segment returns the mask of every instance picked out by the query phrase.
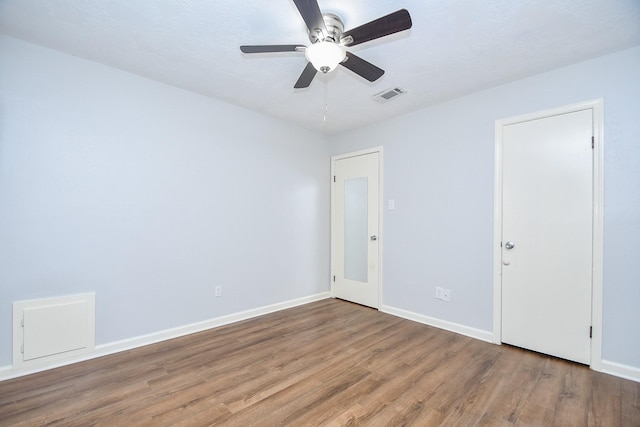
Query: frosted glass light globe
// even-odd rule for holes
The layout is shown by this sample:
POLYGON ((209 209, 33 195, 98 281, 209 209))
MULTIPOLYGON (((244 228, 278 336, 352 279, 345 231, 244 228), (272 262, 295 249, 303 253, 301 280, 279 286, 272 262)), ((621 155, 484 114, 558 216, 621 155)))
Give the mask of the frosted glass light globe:
POLYGON ((346 55, 344 47, 336 43, 324 41, 320 41, 307 47, 305 54, 308 61, 312 63, 317 70, 326 73, 332 71, 337 67, 339 63, 343 61, 346 55))

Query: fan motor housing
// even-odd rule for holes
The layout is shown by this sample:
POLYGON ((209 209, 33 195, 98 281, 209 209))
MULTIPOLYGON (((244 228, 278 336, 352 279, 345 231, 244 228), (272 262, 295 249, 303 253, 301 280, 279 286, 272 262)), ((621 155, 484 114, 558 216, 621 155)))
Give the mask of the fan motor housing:
POLYGON ((327 31, 326 35, 323 34, 322 30, 316 29, 313 31, 309 31, 309 38, 312 44, 321 41, 327 41, 340 42, 341 37, 344 30, 344 25, 340 17, 334 14, 330 13, 324 13, 323 17, 327 31))

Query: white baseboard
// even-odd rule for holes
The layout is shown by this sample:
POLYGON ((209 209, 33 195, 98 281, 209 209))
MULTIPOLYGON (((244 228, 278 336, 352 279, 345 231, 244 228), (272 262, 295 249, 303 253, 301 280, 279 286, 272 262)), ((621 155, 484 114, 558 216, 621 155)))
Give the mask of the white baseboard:
POLYGON ((621 364, 614 362, 602 360, 601 368, 602 368, 601 372, 605 373, 630 380, 637 382, 640 382, 640 368, 630 366, 621 364))
POLYGON ((265 306, 212 319, 133 338, 101 345, 97 345, 91 354, 39 367, 35 369, 17 369, 12 366, 0 367, 0 381, 6 380, 91 359, 152 344, 225 325, 309 303, 330 298, 330 292, 322 293, 271 305, 265 306))
POLYGON ((13 371, 13 367, 10 365, 6 366, 4 366, 0 367, 0 381, 12 378, 14 377, 11 375, 13 371))
POLYGON ((435 327, 487 342, 493 343, 493 332, 482 330, 454 323, 412 312, 394 307, 383 305, 380 309, 380 311, 420 323, 435 327))

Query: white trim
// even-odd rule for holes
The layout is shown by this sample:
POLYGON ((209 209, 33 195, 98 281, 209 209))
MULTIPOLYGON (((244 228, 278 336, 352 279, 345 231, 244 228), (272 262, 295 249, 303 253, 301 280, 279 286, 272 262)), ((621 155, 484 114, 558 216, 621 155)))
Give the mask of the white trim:
POLYGON ((330 177, 331 183, 331 209, 330 219, 331 223, 330 238, 330 289, 331 297, 335 297, 334 292, 334 286, 333 278, 335 274, 334 251, 333 249, 336 239, 334 235, 335 213, 335 186, 333 180, 335 173, 335 167, 336 161, 349 158, 375 153, 379 153, 378 178, 379 203, 378 210, 378 286, 378 303, 376 308, 380 310, 383 298, 383 276, 382 272, 383 266, 383 244, 384 240, 383 225, 384 198, 383 179, 383 146, 379 146, 348 153, 337 155, 331 157, 331 173, 330 177))
POLYGON ((501 288, 501 252, 502 230, 502 128, 504 124, 496 120, 494 134, 494 193, 494 201, 493 216, 494 220, 493 229, 493 332, 492 343, 501 345, 501 305, 502 301, 501 288))
POLYGON ((0 367, 0 381, 6 380, 79 362, 152 344, 233 323, 253 318, 259 316, 329 298, 329 291, 323 293, 261 307, 186 325, 124 340, 96 346, 94 351, 89 355, 51 364, 33 369, 19 369, 10 366, 0 367))
MULTIPOLYGON (((373 153, 383 153, 383 146, 377 146, 353 152, 345 153, 337 155, 331 157, 332 165, 338 160, 365 155, 373 153)), ((333 168, 332 171, 333 173, 333 168)))
POLYGON ((384 202, 384 182, 383 178, 384 164, 383 147, 379 145, 379 172, 378 170, 379 184, 378 189, 379 193, 378 220, 378 230, 379 228, 378 237, 379 241, 378 250, 378 284, 379 291, 378 295, 379 299, 378 304, 379 310, 383 303, 383 265, 384 267, 383 258, 384 236, 384 225, 383 216, 385 203, 384 202))
POLYGON ((420 323, 466 336, 483 341, 491 343, 493 335, 491 331, 486 331, 451 322, 446 321, 401 309, 389 306, 383 305, 380 310, 385 313, 420 323))
POLYGON ((635 367, 621 364, 614 362, 603 360, 601 362, 601 372, 637 382, 640 382, 640 368, 635 367))
POLYGON ((592 319, 593 333, 591 343, 591 369, 598 371, 603 371, 602 350, 602 315, 603 293, 603 209, 604 175, 603 171, 604 159, 603 100, 598 99, 580 103, 505 119, 496 120, 495 124, 494 224, 493 277, 493 330, 492 343, 501 344, 501 305, 502 301, 501 286, 501 252, 500 248, 502 216, 502 128, 507 125, 573 112, 591 109, 593 113, 594 158, 593 163, 593 242, 592 289, 592 319))
POLYGON ((603 269, 604 261, 604 123, 603 98, 590 102, 593 110, 594 142, 593 187, 593 255, 592 278, 593 282, 592 289, 592 323, 593 329, 591 355, 591 368, 597 371, 602 371, 603 367, 602 352, 602 327, 603 323, 604 277, 603 269))

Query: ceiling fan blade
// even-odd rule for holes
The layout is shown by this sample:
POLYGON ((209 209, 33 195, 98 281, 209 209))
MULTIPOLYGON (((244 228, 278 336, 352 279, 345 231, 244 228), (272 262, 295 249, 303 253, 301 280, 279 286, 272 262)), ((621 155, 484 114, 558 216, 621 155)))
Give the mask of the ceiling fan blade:
POLYGON ((327 31, 324 19, 320 10, 317 0, 293 0, 299 12, 311 33, 318 29, 322 31, 325 36, 327 31))
POLYGON ((353 46, 382 37, 412 28, 412 21, 409 13, 406 9, 402 9, 363 25, 350 30, 343 33, 341 39, 344 40, 350 36, 352 40, 344 44, 347 46, 353 46))
POLYGON ((297 82, 295 83, 294 88, 299 89, 308 87, 311 83, 317 72, 315 68, 312 63, 308 62, 307 65, 300 76, 297 82))
POLYGON ((383 75, 385 71, 363 59, 350 52, 346 52, 346 60, 339 64, 359 75, 367 80, 371 82, 375 81, 383 75))
POLYGON ((286 52, 292 52, 303 51, 306 47, 303 45, 244 45, 240 46, 240 50, 244 53, 263 53, 286 52))

